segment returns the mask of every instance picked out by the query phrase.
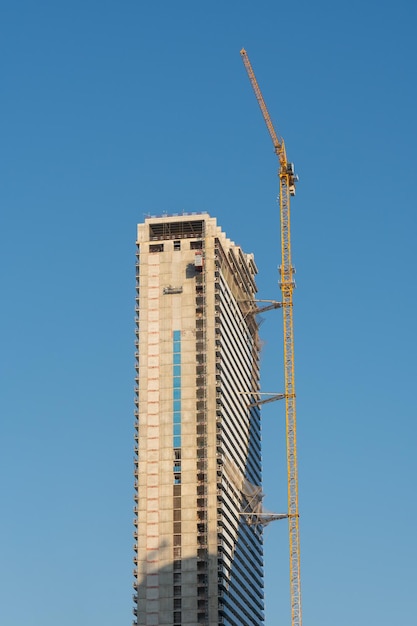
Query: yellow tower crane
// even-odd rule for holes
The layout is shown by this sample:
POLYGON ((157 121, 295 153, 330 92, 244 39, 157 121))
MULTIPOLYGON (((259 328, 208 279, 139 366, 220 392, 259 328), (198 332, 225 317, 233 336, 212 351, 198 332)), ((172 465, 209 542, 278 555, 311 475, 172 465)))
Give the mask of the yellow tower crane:
POLYGON ((286 410, 286 439, 287 461, 289 540, 291 612, 291 626, 302 626, 300 570, 299 512, 298 507, 298 484, 295 389, 294 357, 293 307, 294 273, 291 258, 290 212, 290 196, 295 196, 295 189, 298 178, 294 172, 294 164, 287 161, 285 146, 283 139, 277 136, 246 51, 242 49, 240 53, 273 143, 275 152, 279 160, 279 169, 278 173, 280 188, 279 196, 280 208, 281 246, 280 286, 282 293, 283 327, 284 335, 284 376, 285 390, 284 394, 286 410))

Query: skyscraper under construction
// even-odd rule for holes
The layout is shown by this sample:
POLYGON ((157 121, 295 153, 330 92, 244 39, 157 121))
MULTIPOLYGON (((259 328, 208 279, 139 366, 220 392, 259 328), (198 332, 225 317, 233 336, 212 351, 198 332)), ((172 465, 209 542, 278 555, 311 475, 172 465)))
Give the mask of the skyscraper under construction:
POLYGON ((260 626, 264 623, 263 602, 263 545, 261 515, 261 449, 259 401, 259 343, 256 316, 256 267, 253 256, 245 253, 222 232, 215 219, 204 213, 150 218, 138 226, 136 276, 135 494, 134 623, 141 626, 172 626, 197 625, 260 626))

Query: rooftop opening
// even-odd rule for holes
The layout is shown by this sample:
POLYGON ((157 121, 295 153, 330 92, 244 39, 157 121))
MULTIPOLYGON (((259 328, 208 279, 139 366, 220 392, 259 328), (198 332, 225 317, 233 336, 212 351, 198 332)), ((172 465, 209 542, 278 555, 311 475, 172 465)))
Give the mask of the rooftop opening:
POLYGON ((203 233, 203 220, 184 220, 186 221, 174 222, 162 222, 149 224, 149 236, 150 240, 172 239, 191 238, 201 237, 203 233))

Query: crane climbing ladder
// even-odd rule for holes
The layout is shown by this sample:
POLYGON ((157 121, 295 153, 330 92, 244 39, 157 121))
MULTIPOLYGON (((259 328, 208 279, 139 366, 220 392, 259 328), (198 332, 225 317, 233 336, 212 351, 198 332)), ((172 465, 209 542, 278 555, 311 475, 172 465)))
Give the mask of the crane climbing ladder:
POLYGON ((290 197, 295 195, 295 190, 298 179, 294 171, 294 165, 287 160, 285 145, 283 139, 277 136, 246 51, 242 49, 240 53, 264 119, 273 143, 275 152, 279 160, 279 168, 278 173, 280 190, 279 195, 280 213, 281 247, 280 285, 282 296, 284 347, 284 392, 286 419, 286 434, 288 502, 290 573, 291 626, 302 626, 301 592, 300 577, 300 550, 299 527, 297 447, 296 426, 296 407, 294 361, 293 298, 293 292, 295 285, 291 254, 290 205, 290 197))

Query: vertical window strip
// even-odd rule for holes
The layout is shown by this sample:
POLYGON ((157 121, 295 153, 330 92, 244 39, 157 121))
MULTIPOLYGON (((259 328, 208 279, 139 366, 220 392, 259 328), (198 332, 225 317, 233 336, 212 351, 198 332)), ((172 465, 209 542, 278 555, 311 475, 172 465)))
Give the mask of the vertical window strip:
MULTIPOLYGON (((182 541, 181 532, 181 333, 178 329, 173 332, 173 355, 172 378, 172 403, 173 421, 172 425, 173 431, 173 472, 174 496, 173 537, 173 570, 181 569, 181 545, 182 541)), ((181 602, 181 581, 181 574, 174 572, 173 579, 173 623, 178 624, 182 623, 181 602)))
MULTIPOLYGON (((173 355, 172 378, 172 386, 173 390, 172 395, 173 423, 173 448, 177 449, 181 447, 181 330, 173 330, 173 355)), ((175 471, 176 477, 178 477, 178 471, 175 471)))

